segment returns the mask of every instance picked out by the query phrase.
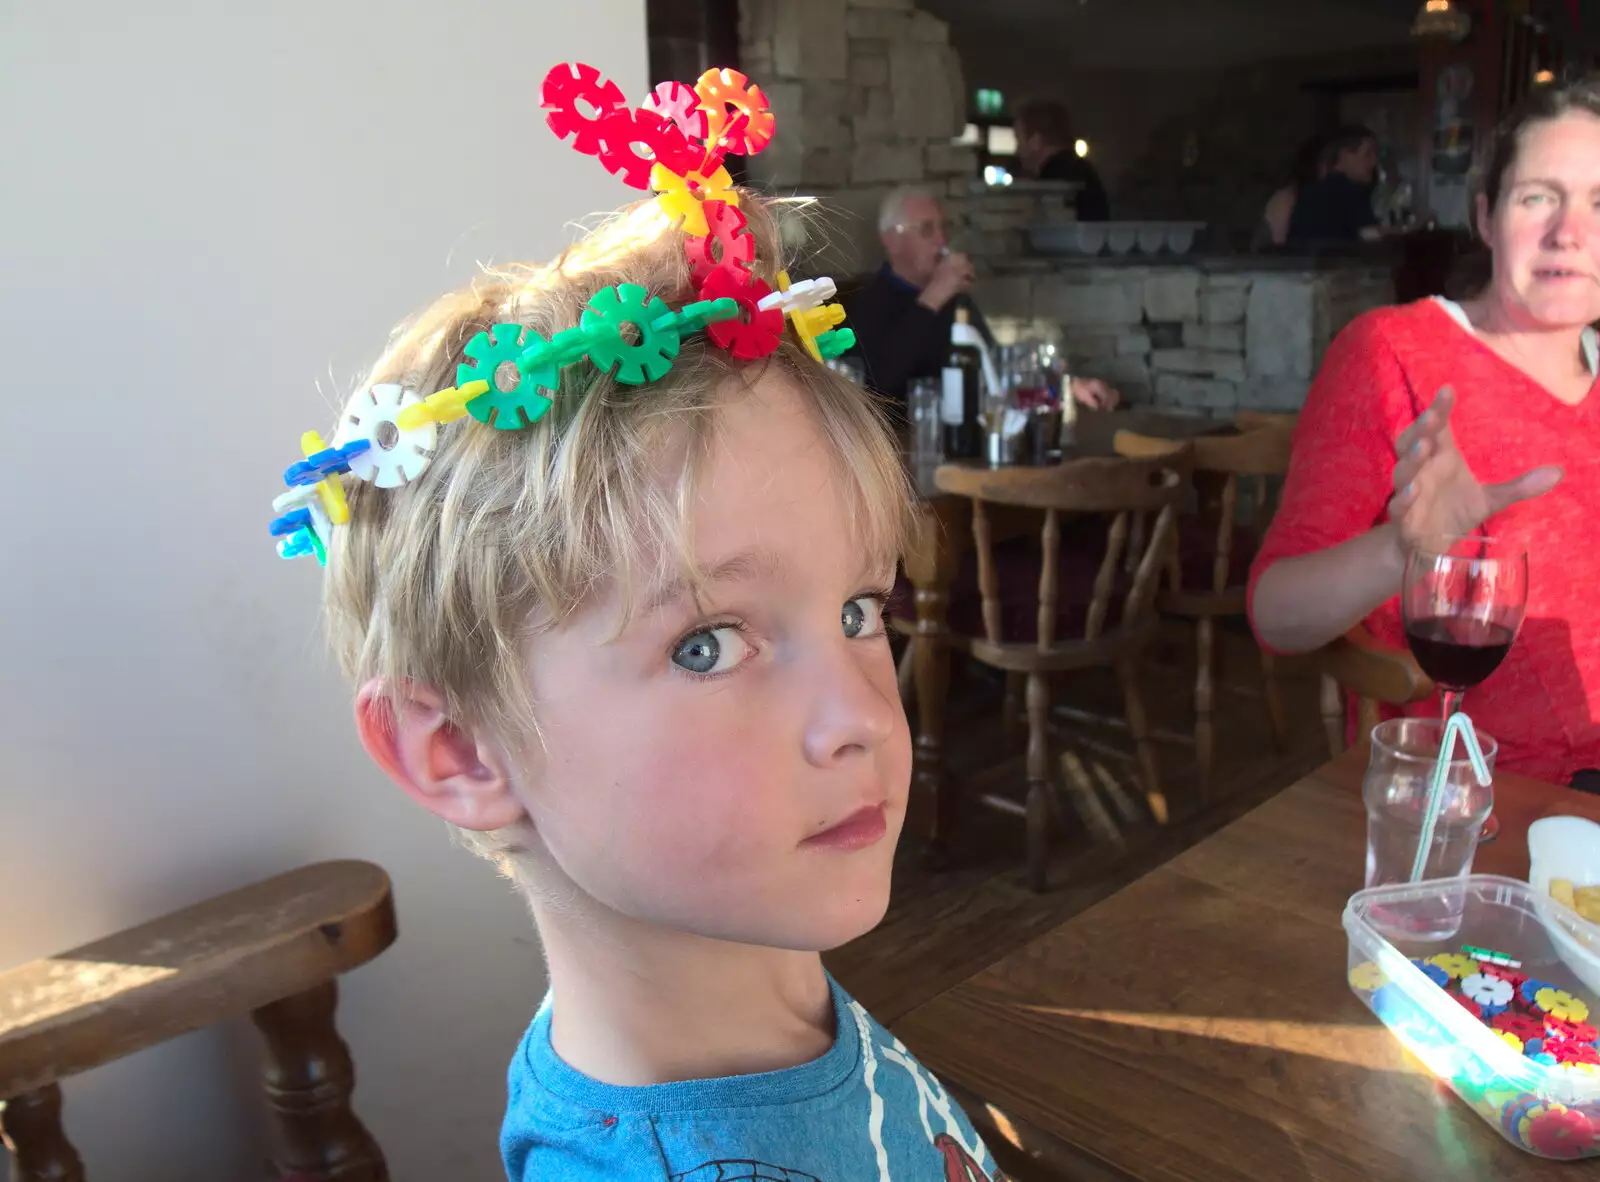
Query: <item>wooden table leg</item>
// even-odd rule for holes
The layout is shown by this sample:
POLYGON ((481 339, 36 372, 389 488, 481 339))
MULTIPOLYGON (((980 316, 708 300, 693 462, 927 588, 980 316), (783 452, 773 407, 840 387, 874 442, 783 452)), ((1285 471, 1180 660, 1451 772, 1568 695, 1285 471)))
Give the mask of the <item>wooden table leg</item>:
POLYGON ((946 783, 944 772, 944 720, 950 676, 950 652, 943 640, 948 631, 949 592, 962 551, 970 537, 970 510, 960 498, 937 497, 918 506, 917 523, 903 560, 905 573, 915 590, 916 629, 912 639, 912 659, 917 711, 914 751, 913 790, 928 803, 931 819, 927 837, 926 861, 931 868, 942 869, 950 865, 950 843, 956 823, 957 799, 946 783))
POLYGON ((61 1094, 58 1086, 52 1083, 31 1092, 0 1102, 0 1138, 10 1155, 10 1176, 14 1182, 85 1182, 82 1161, 66 1138, 60 1122, 61 1094))
POLYGON ((355 1079, 351 1057, 334 1024, 338 983, 332 979, 307 991, 261 1007, 252 1016, 266 1043, 264 1086, 277 1125, 277 1150, 274 1163, 284 1176, 314 1182, 386 1182, 389 1176, 380 1149, 349 1107, 355 1079))
POLYGON ((917 631, 914 638, 914 669, 918 722, 914 748, 914 788, 932 802, 928 855, 929 864, 941 868, 949 863, 949 842, 954 829, 954 793, 948 790, 944 775, 944 718, 950 671, 949 650, 942 640, 947 629, 948 591, 938 585, 918 585, 915 596, 917 631))

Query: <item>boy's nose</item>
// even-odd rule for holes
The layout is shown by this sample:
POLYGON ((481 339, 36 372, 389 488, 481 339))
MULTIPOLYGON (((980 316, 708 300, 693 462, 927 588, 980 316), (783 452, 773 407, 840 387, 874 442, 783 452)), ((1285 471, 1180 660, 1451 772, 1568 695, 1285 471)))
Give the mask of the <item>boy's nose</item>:
POLYGON ((881 689, 857 655, 846 652, 830 657, 816 673, 817 687, 804 739, 806 761, 818 767, 830 767, 849 757, 873 752, 891 737, 901 707, 894 678, 886 678, 887 686, 881 689))

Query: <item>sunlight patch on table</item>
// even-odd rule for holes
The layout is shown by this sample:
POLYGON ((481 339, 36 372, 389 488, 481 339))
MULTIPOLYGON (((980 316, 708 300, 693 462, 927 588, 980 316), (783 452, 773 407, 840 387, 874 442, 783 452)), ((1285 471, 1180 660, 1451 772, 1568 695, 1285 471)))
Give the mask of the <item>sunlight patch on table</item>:
POLYGON ((1035 1005, 1019 1007, 1031 1012, 1114 1025, 1161 1031, 1278 1051, 1289 1052, 1370 1069, 1400 1070, 1396 1060, 1397 1044, 1385 1027, 1375 1023, 1370 1027, 1339 1023, 1322 1023, 1086 1009, 1035 1005))

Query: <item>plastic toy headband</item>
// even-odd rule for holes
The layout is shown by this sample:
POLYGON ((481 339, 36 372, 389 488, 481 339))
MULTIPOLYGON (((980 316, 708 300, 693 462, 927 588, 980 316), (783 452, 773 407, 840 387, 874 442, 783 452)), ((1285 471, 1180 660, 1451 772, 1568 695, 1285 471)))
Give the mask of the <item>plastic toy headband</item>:
POLYGON ((564 368, 586 362, 620 383, 634 385, 659 380, 669 371, 686 335, 703 330, 714 344, 741 360, 758 360, 777 349, 787 324, 814 360, 830 360, 855 345, 831 278, 792 282, 779 270, 776 291, 751 271, 756 246, 724 162, 726 154, 755 155, 770 144, 777 122, 760 87, 734 69, 710 69, 694 84, 660 82, 637 108, 630 108, 620 88, 586 63, 560 63, 547 73, 540 92, 547 123, 556 136, 634 188, 654 190, 659 209, 685 232, 684 247, 698 299, 676 310, 634 283, 600 289, 588 302, 577 325, 548 339, 521 325, 501 324, 476 335, 463 350, 470 363, 458 364, 455 385, 425 396, 396 384, 376 384, 350 398, 331 443, 312 430, 301 438, 302 459, 287 468, 270 529, 284 558, 312 555, 324 565, 334 526, 349 522, 349 509, 339 477, 346 473, 385 489, 417 480, 433 458, 439 426, 466 416, 502 431, 532 426, 549 410, 564 368), (497 379, 508 362, 519 376, 510 390, 497 379))

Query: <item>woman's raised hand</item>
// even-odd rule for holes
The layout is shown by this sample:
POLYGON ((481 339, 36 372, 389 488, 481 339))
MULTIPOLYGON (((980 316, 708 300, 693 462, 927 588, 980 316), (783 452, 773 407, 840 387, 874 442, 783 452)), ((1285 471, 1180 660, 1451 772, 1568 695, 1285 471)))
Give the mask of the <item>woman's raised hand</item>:
POLYGON ((1560 467, 1540 466, 1504 483, 1485 485, 1477 481, 1454 442, 1449 422, 1456 398, 1451 387, 1442 388, 1431 405, 1396 441, 1397 460, 1392 481, 1395 493, 1388 505, 1389 519, 1394 522, 1406 547, 1413 547, 1427 534, 1469 535, 1488 518, 1515 503, 1544 494, 1556 486, 1564 475, 1560 467))

